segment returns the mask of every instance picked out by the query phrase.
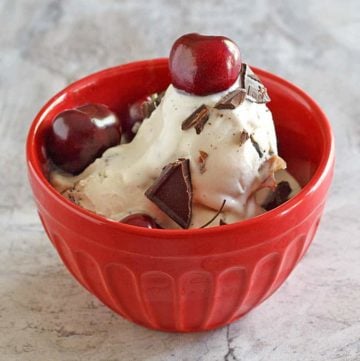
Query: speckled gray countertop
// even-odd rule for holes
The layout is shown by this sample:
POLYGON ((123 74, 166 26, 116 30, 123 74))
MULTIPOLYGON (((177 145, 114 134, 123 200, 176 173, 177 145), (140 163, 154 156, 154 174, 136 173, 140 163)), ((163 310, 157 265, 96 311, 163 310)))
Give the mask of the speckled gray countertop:
POLYGON ((360 73, 360 2, 356 0, 229 1, 101 0, 1 0, 0 5, 0 183, 0 360, 63 361, 192 360, 259 361, 300 361, 360 360, 360 106, 359 95, 360 73), (96 70, 138 59, 166 56, 173 40, 183 33, 193 31, 226 35, 239 42, 245 59, 250 63, 283 76, 306 90, 318 101, 330 118, 335 133, 337 150, 336 174, 322 222, 309 252, 280 290, 250 314, 229 326, 212 332, 192 334, 173 334, 151 331, 127 322, 109 310, 80 286, 67 272, 47 238, 39 222, 26 177, 24 154, 25 137, 31 121, 46 100, 70 82, 96 70))

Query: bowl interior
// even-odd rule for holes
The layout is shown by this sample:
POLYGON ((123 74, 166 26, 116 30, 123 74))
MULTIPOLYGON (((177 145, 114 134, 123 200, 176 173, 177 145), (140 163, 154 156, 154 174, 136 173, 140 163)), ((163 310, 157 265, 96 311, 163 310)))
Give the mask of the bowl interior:
POLYGON ((325 155, 329 155, 331 134, 326 118, 320 108, 301 90, 289 83, 262 71, 258 69, 258 73, 268 89, 271 101, 268 105, 272 112, 276 129, 279 154, 286 160, 288 171, 298 180, 302 187, 306 185, 314 175, 321 164, 325 155))
MULTIPOLYGON (((128 64, 105 70, 84 78, 72 84, 56 95, 45 105, 35 121, 32 143, 35 159, 35 168, 45 170, 46 158, 44 147, 44 133, 55 115, 64 110, 92 102, 106 104, 121 116, 128 104, 145 95, 164 90, 170 82, 170 77, 167 59, 158 59, 128 64)), ((287 162, 289 171, 295 176, 302 186, 306 185, 316 172, 324 158, 324 154, 328 153, 330 148, 329 130, 323 114, 318 106, 301 90, 284 80, 262 70, 254 68, 268 89, 271 101, 268 105, 272 112, 278 137, 279 153, 287 162)))

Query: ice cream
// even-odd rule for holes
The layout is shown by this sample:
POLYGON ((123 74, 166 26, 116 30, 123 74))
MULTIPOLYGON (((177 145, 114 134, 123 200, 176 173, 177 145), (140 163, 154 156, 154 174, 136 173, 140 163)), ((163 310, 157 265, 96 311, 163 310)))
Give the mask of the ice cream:
POLYGON ((151 216, 162 228, 196 228, 231 223, 264 213, 264 205, 271 189, 276 189, 276 179, 290 182, 291 188, 286 195, 290 197, 299 190, 298 183, 287 173, 280 170, 286 169, 286 162, 278 156, 276 137, 272 115, 266 104, 269 100, 266 90, 249 66, 243 64, 238 78, 225 90, 205 95, 192 94, 169 85, 160 103, 147 119, 143 121, 134 139, 129 143, 115 146, 107 150, 81 173, 75 176, 56 170, 51 173, 50 181, 64 196, 82 207, 115 221, 120 221, 132 214, 143 214, 151 216), (184 198, 189 209, 173 210, 184 198), (162 190, 164 180, 168 185, 168 191, 162 190), (174 184, 171 178, 178 179, 174 184))

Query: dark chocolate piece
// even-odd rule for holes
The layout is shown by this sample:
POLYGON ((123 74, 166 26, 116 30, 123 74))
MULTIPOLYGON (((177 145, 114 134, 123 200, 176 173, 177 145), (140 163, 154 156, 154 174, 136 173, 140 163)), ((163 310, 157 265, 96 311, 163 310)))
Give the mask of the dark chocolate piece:
POLYGON ((220 208, 214 216, 206 223, 202 226, 198 228, 204 228, 213 222, 219 215, 223 209, 225 205, 226 201, 225 198, 220 208))
POLYGON ((227 223, 221 219, 220 218, 219 224, 220 226, 227 225, 227 223))
POLYGON ((144 101, 141 107, 142 113, 144 119, 149 118, 152 113, 158 106, 159 105, 164 94, 164 92, 160 92, 162 93, 154 93, 149 96, 150 98, 150 100, 148 101, 144 101))
POLYGON ((165 91, 161 91, 163 92, 157 93, 154 94, 155 98, 154 100, 157 107, 159 105, 161 101, 165 94, 165 91))
POLYGON ((217 109, 234 109, 240 105, 242 104, 246 97, 246 90, 244 89, 239 88, 232 91, 227 94, 216 103, 214 107, 217 109))
POLYGON ((254 74, 250 67, 246 64, 242 64, 242 67, 240 73, 240 81, 241 87, 245 89, 247 93, 248 99, 254 102, 259 103, 266 103, 270 101, 270 97, 268 95, 266 87, 263 84, 256 74, 254 74))
POLYGON ((206 165, 205 167, 206 160, 208 157, 208 153, 204 152, 205 151, 200 150, 198 160, 200 173, 203 174, 206 170, 206 165))
POLYGON ((261 150, 259 145, 255 140, 251 134, 250 138, 252 143, 260 158, 264 157, 263 156, 263 152, 261 150))
POLYGON ((286 181, 281 181, 277 186, 274 192, 273 191, 267 200, 262 206, 264 209, 268 211, 280 205, 289 199, 290 198, 288 198, 292 190, 288 182, 286 181))
POLYGON ((182 130, 187 130, 194 126, 195 129, 197 134, 200 134, 209 118, 209 110, 206 105, 203 104, 198 108, 187 118, 183 121, 182 126, 182 130))
POLYGON ((190 224, 192 213, 192 189, 190 169, 190 163, 189 159, 180 158, 176 162, 166 165, 157 180, 145 192, 146 197, 154 203, 165 213, 183 228, 188 228, 190 224))
POLYGON ((142 105, 142 110, 143 118, 145 119, 149 118, 153 111, 155 110, 156 106, 154 101, 152 99, 149 103, 149 101, 145 101, 142 105))
POLYGON ((243 63, 242 63, 239 76, 240 76, 240 86, 241 88, 246 89, 245 84, 245 79, 247 67, 248 67, 247 64, 243 63))
POLYGON ((249 134, 245 131, 242 131, 240 134, 240 138, 239 143, 241 147, 250 137, 249 134))

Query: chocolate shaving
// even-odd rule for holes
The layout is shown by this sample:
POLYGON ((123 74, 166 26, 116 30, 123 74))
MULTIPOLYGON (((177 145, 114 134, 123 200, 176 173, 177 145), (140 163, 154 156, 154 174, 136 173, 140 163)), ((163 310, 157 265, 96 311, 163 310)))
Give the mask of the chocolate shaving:
POLYGON ((165 94, 165 91, 163 91, 159 93, 154 93, 152 97, 154 97, 154 101, 156 106, 158 106, 160 103, 165 94))
POLYGON ((219 224, 220 226, 227 225, 227 223, 221 219, 220 218, 219 224))
POLYGON ((203 104, 192 113, 189 117, 185 119, 182 123, 181 129, 183 130, 187 130, 191 128, 192 127, 194 127, 196 131, 196 134, 200 134, 209 118, 209 110, 206 105, 203 104))
POLYGON ((142 116, 143 114, 143 119, 145 119, 149 118, 152 113, 155 109, 156 108, 155 101, 152 99, 151 101, 147 101, 143 102, 142 107, 141 105, 142 116))
POLYGON ((157 108, 160 103, 163 96, 164 96, 164 92, 160 92, 162 93, 154 93, 149 96, 150 99, 143 102, 141 106, 141 110, 143 118, 144 119, 149 118, 153 111, 157 108))
POLYGON ((240 76, 240 86, 241 88, 246 89, 245 84, 245 79, 247 67, 248 67, 247 64, 243 63, 242 63, 239 76, 240 76))
POLYGON ((281 181, 277 186, 274 192, 272 192, 270 196, 267 200, 265 204, 262 205, 263 208, 268 211, 280 205, 289 199, 290 198, 288 198, 292 190, 288 182, 286 181, 281 181))
POLYGON ((249 134, 245 131, 242 131, 240 134, 240 138, 239 143, 241 147, 250 137, 249 134))
POLYGON ((206 170, 205 164, 208 157, 208 153, 204 152, 205 151, 200 150, 198 160, 200 173, 203 174, 206 170))
POLYGON ((253 135, 251 135, 250 138, 252 143, 260 158, 264 157, 263 156, 263 153, 260 148, 259 144, 257 143, 253 137, 253 135))
POLYGON ((198 228, 204 228, 213 222, 219 215, 223 209, 225 205, 226 201, 225 198, 220 208, 214 216, 206 223, 202 226, 198 228))
POLYGON ((233 91, 232 91, 227 94, 216 103, 214 107, 217 109, 222 109, 220 110, 227 109, 234 109, 240 105, 242 104, 246 97, 246 93, 245 89, 238 88, 233 91))
POLYGON ((190 163, 189 159, 180 158, 176 162, 166 165, 157 180, 145 191, 145 196, 154 203, 165 213, 183 228, 188 228, 191 222, 192 210, 192 189, 190 169, 190 163))
POLYGON ((266 103, 270 101, 270 97, 268 95, 266 87, 263 84, 256 74, 254 74, 250 67, 246 64, 243 63, 240 72, 240 80, 241 88, 245 89, 249 100, 258 103, 266 103))

